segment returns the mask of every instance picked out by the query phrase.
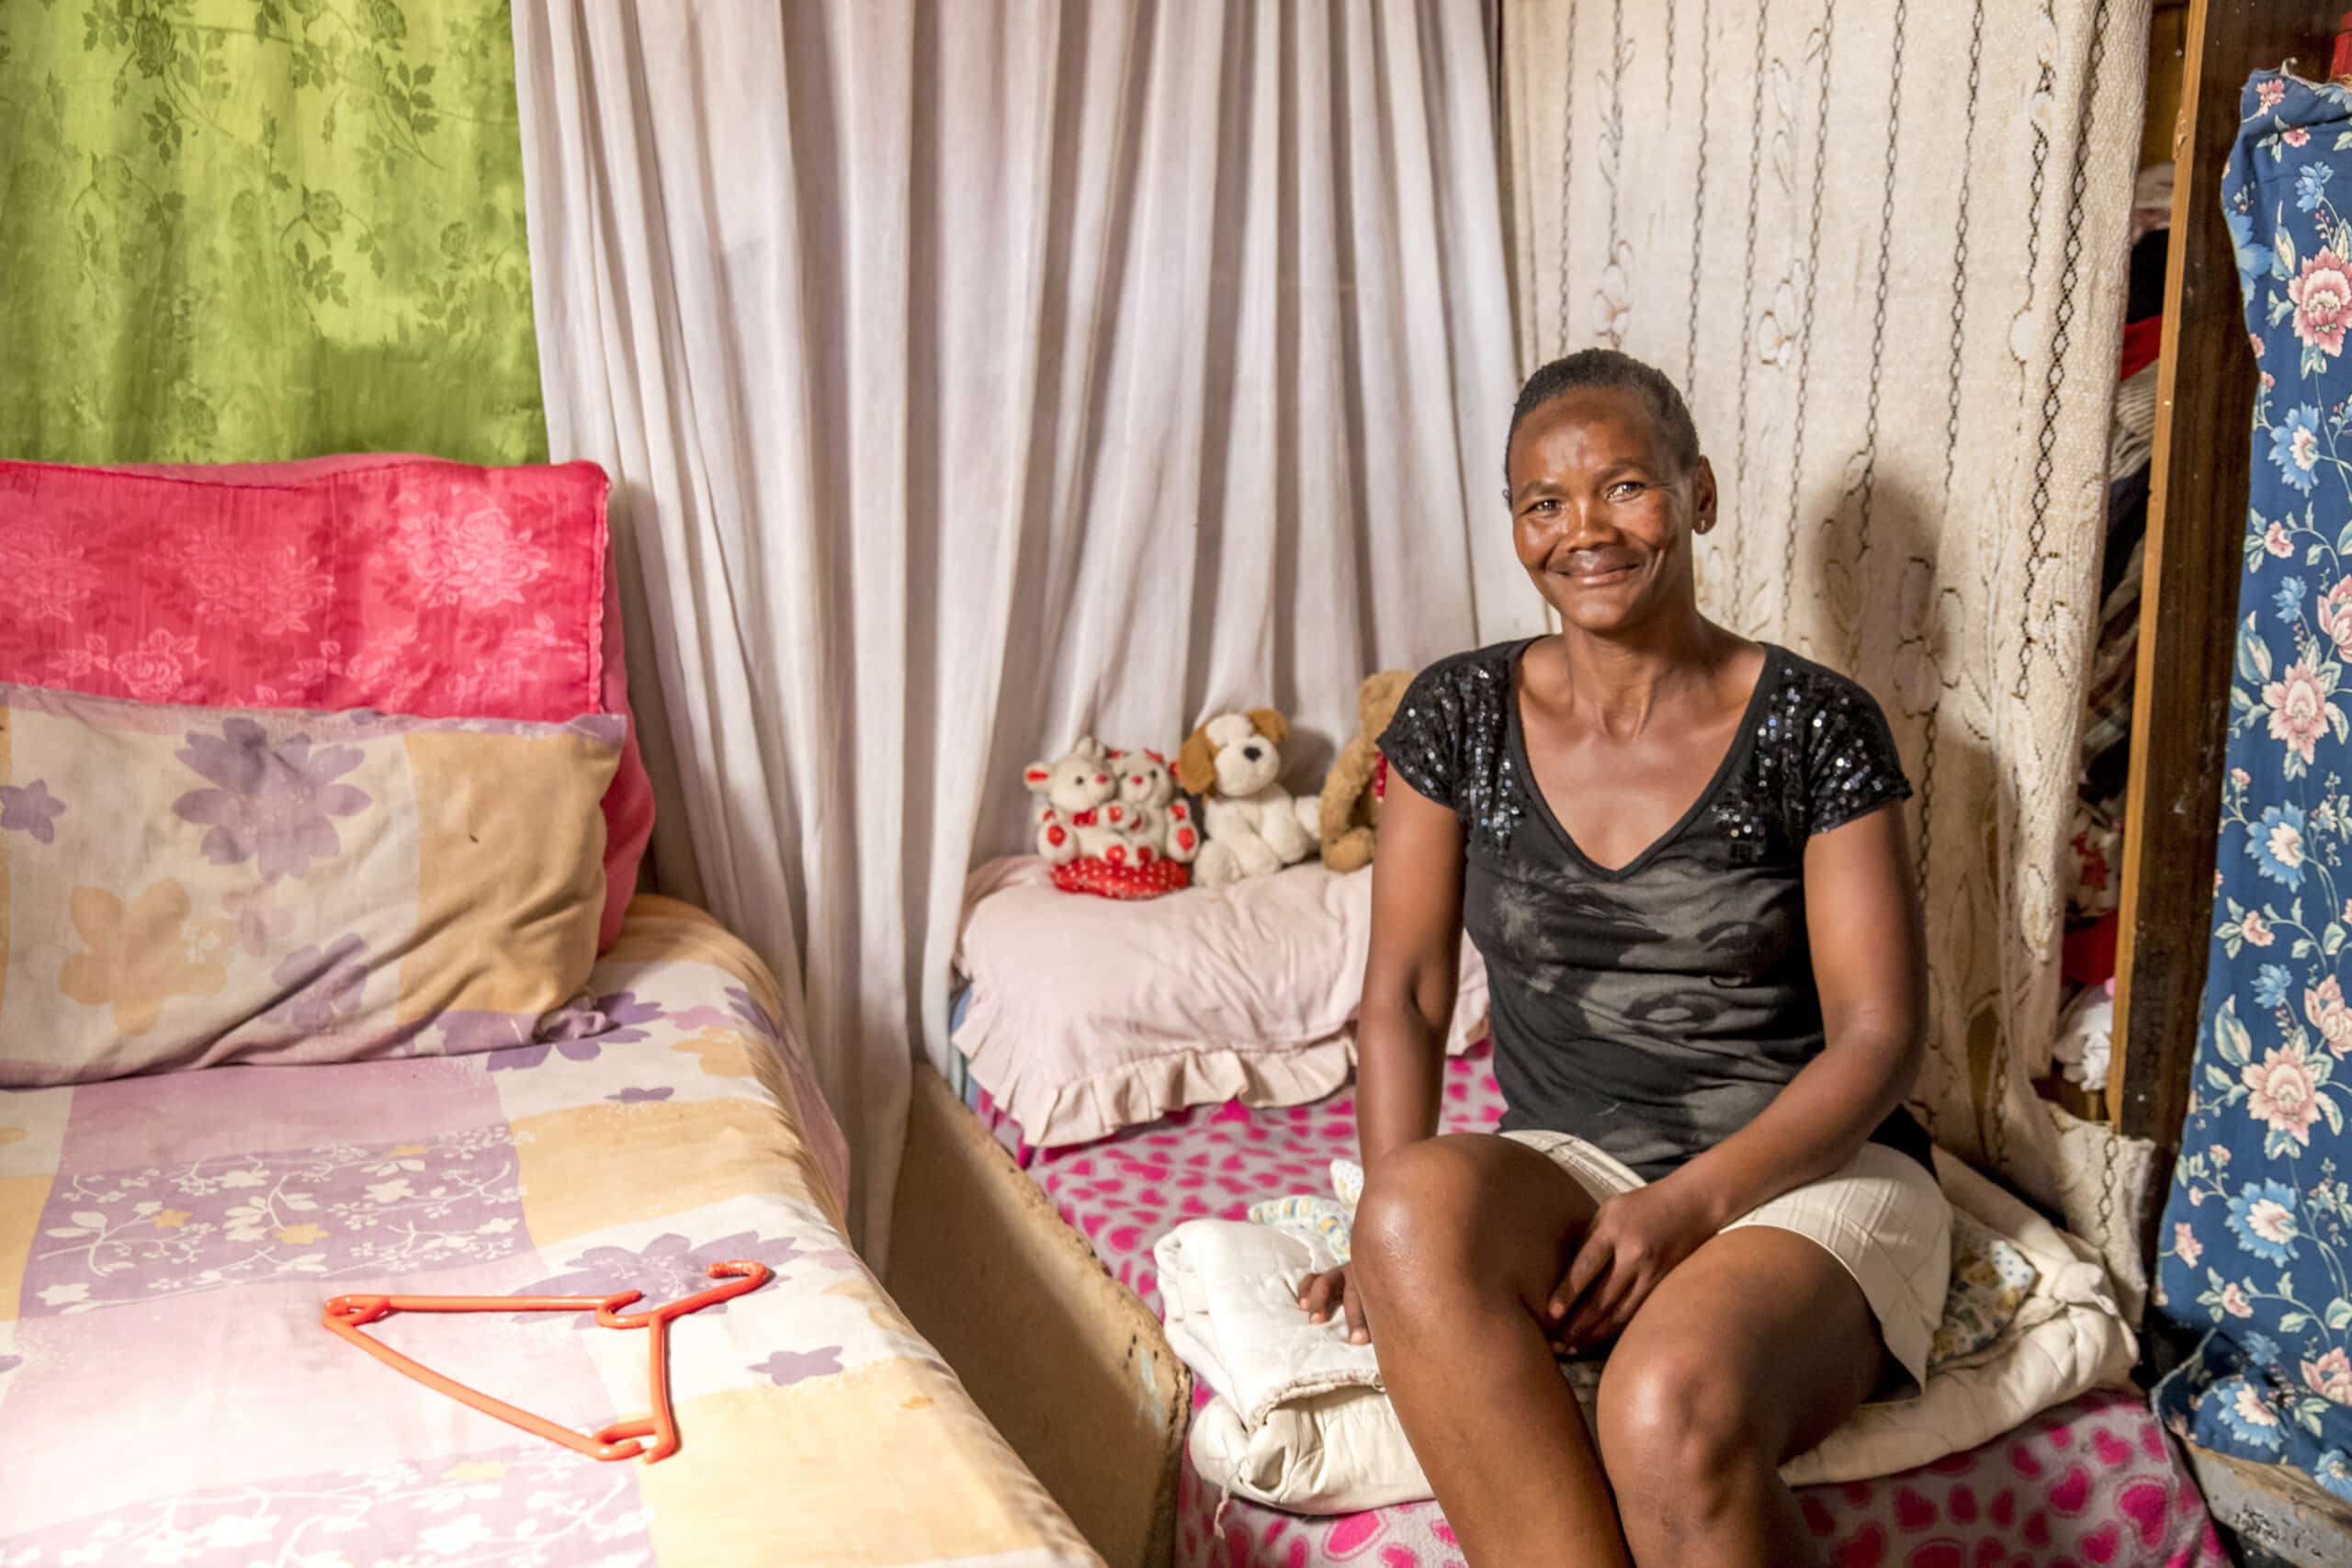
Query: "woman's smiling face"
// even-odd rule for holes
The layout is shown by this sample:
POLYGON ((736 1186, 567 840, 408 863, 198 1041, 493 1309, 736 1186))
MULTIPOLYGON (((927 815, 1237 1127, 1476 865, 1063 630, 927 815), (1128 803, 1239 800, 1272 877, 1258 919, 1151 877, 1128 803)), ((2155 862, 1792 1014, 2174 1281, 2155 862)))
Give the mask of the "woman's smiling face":
POLYGON ((1696 605, 1690 537, 1713 525, 1717 500, 1713 471, 1703 457, 1687 468, 1679 462, 1645 397, 1631 389, 1583 386, 1563 393, 1526 414, 1510 445, 1509 475, 1516 550, 1522 566, 1565 625, 1603 635, 1626 633, 1668 611, 1696 605))

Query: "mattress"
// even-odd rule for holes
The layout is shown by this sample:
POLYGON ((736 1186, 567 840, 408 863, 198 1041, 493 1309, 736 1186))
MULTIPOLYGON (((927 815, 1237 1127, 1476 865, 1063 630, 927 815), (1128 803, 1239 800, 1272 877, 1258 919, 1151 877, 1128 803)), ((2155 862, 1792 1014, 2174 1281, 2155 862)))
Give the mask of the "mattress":
MULTIPOLYGON (((484 1054, 324 1066, 221 1068, 0 1095, 0 1419, 21 1438, 0 1468, 0 1562, 358 1564, 1082 1563, 1099 1562, 849 1248, 839 1220, 847 1174, 840 1136, 775 1015, 774 984, 742 946, 686 906, 643 898, 593 978, 596 1018, 584 1031, 484 1054), (502 1423, 390 1371, 321 1326, 322 1303, 342 1293, 596 1295, 639 1290, 651 1306, 707 1287, 709 1265, 740 1258, 767 1265, 769 1283, 673 1323, 667 1354, 682 1448, 662 1462, 595 1461, 502 1423)), ((429 1367, 578 1433, 648 1410, 648 1336, 600 1326, 585 1313, 386 1317, 365 1331, 429 1367)))
MULTIPOLYGON (((1840 1563, 2036 1565, 2065 1560, 2167 1568, 2219 1568, 2226 1562, 2204 1503, 2142 1398, 2106 1389, 2060 1405, 1996 1443, 1879 1480, 1800 1489, 1806 1517, 1840 1563)), ((1194 1216, 1242 1220, 1250 1204, 1273 1196, 1328 1191, 1329 1161, 1354 1154, 1353 1100, 1346 1091, 1319 1103, 1287 1108, 1199 1107, 1081 1147, 1026 1152, 1025 1170, 1113 1274, 1161 1311, 1151 1247, 1172 1226, 1194 1216)), ((1217 1495, 1188 1471, 1180 1485, 1176 1561, 1181 1568, 1319 1568, 1323 1564, 1376 1562, 1394 1568, 1461 1562, 1435 1504, 1405 1505, 1351 1515, 1312 1519, 1217 1495)), ((1489 1130, 1499 1117, 1502 1102, 1486 1045, 1446 1064, 1440 1123, 1446 1132, 1489 1130)), ((999 1142, 1025 1150, 1017 1129, 1000 1115, 984 1115, 999 1142)))

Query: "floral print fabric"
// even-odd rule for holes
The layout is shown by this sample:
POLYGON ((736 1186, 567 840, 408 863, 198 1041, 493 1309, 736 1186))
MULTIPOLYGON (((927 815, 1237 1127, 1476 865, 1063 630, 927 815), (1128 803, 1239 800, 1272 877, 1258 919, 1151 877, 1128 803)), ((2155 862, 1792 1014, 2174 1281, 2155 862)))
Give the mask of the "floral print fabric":
MULTIPOLYGON (((745 948, 697 910, 646 898, 546 1045, 464 1057, 208 1070, 0 1093, 0 1422, 45 1436, 0 1467, 0 1564, 178 1563, 186 1568, 571 1565, 1084 1563, 1096 1560, 842 1239, 842 1145, 795 1038, 775 1027, 775 984, 745 948), (357 1353, 318 1326, 322 1303, 340 1292, 498 1293, 642 1292, 651 1304, 705 1287, 707 1264, 738 1258, 768 1263, 773 1282, 674 1325, 668 1354, 683 1449, 660 1465, 595 1463, 460 1408, 357 1353)), ((569 1314, 399 1317, 372 1331, 424 1362, 579 1430, 644 1408, 645 1346, 569 1314)))
POLYGON ((99 0, 96 4, 0 6, 0 144, 9 151, 8 200, 0 206, 0 310, 11 373, 0 381, 0 453, 79 463, 262 461, 341 450, 413 450, 489 464, 539 461, 547 451, 528 266, 509 7, 491 0, 99 0))
MULTIPOLYGON (((342 1060, 389 1054, 453 1054, 531 1042, 539 1028, 577 1031, 563 1009, 589 975, 605 888, 593 848, 601 835, 600 802, 617 760, 621 721, 595 716, 564 726, 149 705, 0 684, 0 1088, 74 1082, 230 1060, 342 1060), (592 845, 586 856, 549 853, 563 842, 592 845)), ((624 997, 598 1017, 631 1016, 624 997)))
POLYGON ((0 461, 0 570, 10 586, 12 613, 0 620, 0 678, 150 702, 381 711, 560 722, 604 705, 605 476, 590 464, 498 470, 424 459, 353 457, 255 468, 121 472, 0 461))
MULTIPOLYGON (((498 469, 416 457, 345 457, 289 464, 115 470, 0 461, 0 581, 10 585, 12 613, 0 617, 0 679, 140 701, 564 722, 585 713, 630 715, 615 580, 607 568, 606 477, 591 463, 498 469)), ((652 823, 651 784, 630 737, 605 803, 607 901, 599 942, 608 946, 623 918, 652 823)), ((0 823, 41 807, 0 794, 0 823)))
POLYGON ((2158 1408, 2199 1443, 2247 1460, 2293 1464, 2341 1496, 2352 1497, 2352 1142, 2351 1010, 2346 993, 2352 898, 2352 699, 2344 678, 2352 643, 2352 370, 2345 352, 2352 288, 2352 94, 2267 71, 2249 81, 2222 195, 2259 375, 2211 952, 2191 1096, 2166 1213, 2157 1303, 2173 1320, 2210 1331, 2197 1356, 2158 1387, 2158 1408))

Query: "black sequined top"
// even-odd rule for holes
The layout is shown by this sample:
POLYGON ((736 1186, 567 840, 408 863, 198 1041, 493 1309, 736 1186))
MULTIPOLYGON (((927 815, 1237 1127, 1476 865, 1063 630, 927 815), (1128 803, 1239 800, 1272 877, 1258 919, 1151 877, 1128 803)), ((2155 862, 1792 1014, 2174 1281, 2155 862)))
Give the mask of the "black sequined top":
MULTIPOLYGON (((1506 1104, 1503 1128, 1566 1131, 1596 1145, 1653 1179, 1747 1124, 1823 1047, 1825 1032, 1808 942, 1801 869, 1806 839, 1911 793, 1877 703, 1856 682, 1779 648, 1770 646, 1753 698, 1720 768, 1682 819, 1627 865, 1604 870, 1580 852, 1531 782, 1514 693, 1522 640, 1454 657, 1430 667, 1415 680, 1379 743, 1391 766, 1420 794, 1456 811, 1465 833, 1464 925, 1487 962, 1498 1075, 1506 1104)), ((1898 1109, 1872 1138, 1929 1163, 1928 1139, 1909 1114, 1898 1109)))

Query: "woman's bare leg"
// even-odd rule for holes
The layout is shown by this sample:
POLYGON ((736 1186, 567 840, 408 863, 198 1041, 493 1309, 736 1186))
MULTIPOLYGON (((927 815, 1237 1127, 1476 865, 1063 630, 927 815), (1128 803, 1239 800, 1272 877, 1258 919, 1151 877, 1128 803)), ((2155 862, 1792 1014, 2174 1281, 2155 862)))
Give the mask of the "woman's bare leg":
POLYGON ((1600 1447, 1634 1561, 1645 1568, 1781 1568, 1826 1561, 1777 1465, 1816 1444, 1866 1398, 1879 1378, 1884 1354, 1868 1303, 1849 1273, 1817 1243, 1793 1233, 1756 1226, 1735 1229, 1707 1242, 1660 1282, 1617 1342, 1604 1370, 1598 1415, 1600 1447))
POLYGON ((1629 1562, 1598 1452, 1570 1389, 1559 1373, 1541 1314, 1596 1206, 1589 1194, 1552 1160, 1499 1135, 1470 1134, 1430 1139, 1391 1153, 1370 1172, 1352 1231, 1353 1272, 1387 1390, 1449 1523, 1476 1567, 1600 1568, 1629 1562))

